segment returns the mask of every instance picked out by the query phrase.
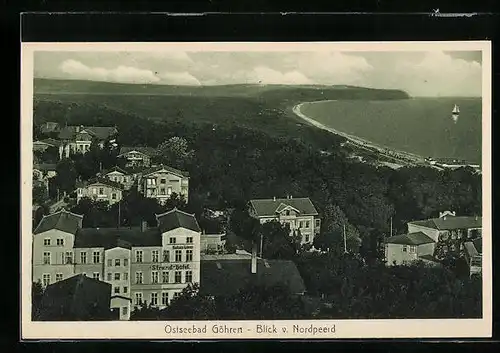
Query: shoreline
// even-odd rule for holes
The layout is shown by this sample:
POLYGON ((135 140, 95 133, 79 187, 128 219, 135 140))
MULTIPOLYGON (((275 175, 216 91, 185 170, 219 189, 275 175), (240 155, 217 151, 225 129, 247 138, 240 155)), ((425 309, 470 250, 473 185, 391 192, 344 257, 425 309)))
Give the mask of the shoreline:
MULTIPOLYGON (((426 165, 424 157, 408 152, 397 150, 386 146, 380 145, 368 140, 352 135, 348 134, 327 126, 305 115, 301 110, 302 106, 307 103, 315 103, 313 102, 305 102, 295 105, 292 109, 293 113, 300 118, 310 124, 320 129, 325 130, 336 135, 343 137, 357 147, 369 151, 378 153, 383 156, 394 160, 403 166, 408 165, 426 165)), ((331 102, 336 100, 327 100, 331 102)))

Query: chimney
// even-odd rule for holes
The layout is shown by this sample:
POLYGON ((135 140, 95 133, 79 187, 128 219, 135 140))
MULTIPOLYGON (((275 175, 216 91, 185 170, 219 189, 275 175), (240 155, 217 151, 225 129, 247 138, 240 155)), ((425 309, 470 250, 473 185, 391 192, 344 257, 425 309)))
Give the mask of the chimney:
POLYGON ((276 197, 273 197, 273 201, 276 201, 276 197))
POLYGON ((293 195, 290 195, 290 199, 293 199, 293 195))
POLYGON ((148 226, 147 221, 142 221, 141 226, 141 232, 145 232, 148 228, 148 226))
POLYGON ((253 244, 252 249, 251 266, 251 272, 252 274, 256 274, 257 272, 257 248, 255 244, 253 244))

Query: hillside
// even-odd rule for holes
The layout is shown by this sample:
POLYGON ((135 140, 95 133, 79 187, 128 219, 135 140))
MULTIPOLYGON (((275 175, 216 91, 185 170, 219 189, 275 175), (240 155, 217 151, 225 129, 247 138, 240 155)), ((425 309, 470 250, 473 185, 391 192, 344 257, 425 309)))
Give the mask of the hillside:
POLYGON ((211 86, 180 86, 145 84, 127 84, 76 80, 66 80, 34 79, 34 94, 81 94, 104 95, 145 95, 190 96, 213 97, 248 97, 284 101, 322 100, 329 99, 405 99, 410 97, 406 92, 398 90, 384 90, 350 86, 338 86, 304 85, 299 86, 289 85, 260 85, 246 84, 211 86))

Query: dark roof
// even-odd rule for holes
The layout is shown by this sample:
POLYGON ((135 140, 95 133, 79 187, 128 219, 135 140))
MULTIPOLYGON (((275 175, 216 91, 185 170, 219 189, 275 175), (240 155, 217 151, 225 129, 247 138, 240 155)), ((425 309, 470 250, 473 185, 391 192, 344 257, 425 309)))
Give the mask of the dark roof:
POLYGON ((83 215, 78 215, 65 210, 66 209, 62 209, 55 213, 48 215, 44 215, 42 219, 34 231, 34 234, 38 234, 52 229, 56 229, 68 233, 75 234, 80 227, 82 223, 83 215))
POLYGON ((49 138, 45 139, 39 141, 53 146, 58 146, 62 143, 61 142, 55 139, 49 138))
POLYGON ((303 215, 317 215, 318 213, 312 202, 309 198, 288 198, 280 199, 261 199, 249 200, 258 217, 275 216, 276 212, 282 209, 287 206, 290 206, 296 209, 303 215))
POLYGON ((103 290, 110 290, 110 284, 101 281, 87 276, 83 274, 78 274, 63 280, 51 284, 45 289, 45 293, 50 294, 55 291, 59 292, 59 294, 63 294, 69 298, 75 294, 78 290, 88 282, 94 284, 102 284, 103 290))
POLYGON ((158 226, 162 234, 163 233, 175 229, 180 228, 184 228, 192 230, 196 232, 201 232, 201 229, 198 223, 194 214, 189 214, 176 208, 162 214, 156 215, 158 226))
POLYGON ((159 165, 143 170, 141 174, 144 176, 163 170, 165 170, 170 173, 185 177, 186 177, 190 176, 188 172, 179 170, 168 166, 163 165, 159 165))
POLYGON ((76 232, 74 246, 76 248, 93 248, 91 247, 108 249, 116 247, 120 247, 129 249, 134 246, 162 246, 162 241, 161 234, 157 228, 149 228, 144 231, 142 231, 140 227, 134 227, 130 228, 81 228, 76 232))
POLYGON ((79 187, 86 187, 97 184, 103 184, 120 190, 124 190, 124 186, 120 183, 112 181, 107 178, 101 177, 95 177, 87 182, 79 183, 79 187))
POLYGON ((59 130, 60 126, 59 123, 53 122, 45 122, 40 128, 43 134, 44 133, 51 132, 59 130))
POLYGON ((60 321, 103 320, 109 319, 110 313, 110 306, 111 284, 95 279, 88 277, 83 274, 79 274, 49 285, 45 289, 41 303, 39 319, 45 321, 60 321))
POLYGON ((482 228, 482 217, 460 216, 453 216, 447 215, 446 217, 440 218, 436 218, 425 220, 409 222, 411 224, 439 230, 466 229, 471 228, 482 228))
POLYGON ((306 290, 303 280, 295 264, 289 260, 267 260, 257 259, 257 273, 251 274, 251 258, 244 260, 217 260, 201 261, 200 270, 200 292, 205 295, 227 295, 236 294, 248 285, 260 285, 271 286, 281 284, 288 286, 290 293, 295 294, 304 293, 306 290))
POLYGON ((435 241, 422 232, 413 232, 415 233, 404 234, 391 237, 385 239, 385 243, 395 244, 410 245, 419 245, 431 243, 434 243, 435 241))
POLYGON ((61 129, 59 133, 59 139, 68 140, 74 139, 79 132, 77 132, 77 129, 80 128, 80 131, 85 131, 100 140, 104 140, 110 137, 117 132, 116 127, 87 126, 77 127, 79 126, 66 126, 61 129))
POLYGON ((150 156, 154 155, 156 152, 156 150, 154 148, 150 147, 125 147, 125 146, 120 148, 119 156, 134 151, 150 156))

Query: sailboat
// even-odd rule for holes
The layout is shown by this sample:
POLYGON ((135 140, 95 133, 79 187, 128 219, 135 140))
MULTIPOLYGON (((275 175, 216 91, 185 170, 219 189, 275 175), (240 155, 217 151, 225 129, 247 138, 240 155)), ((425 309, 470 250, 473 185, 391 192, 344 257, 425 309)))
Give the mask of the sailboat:
POLYGON ((460 112, 459 107, 455 104, 453 109, 452 112, 452 118, 454 121, 456 123, 458 119, 460 112))

